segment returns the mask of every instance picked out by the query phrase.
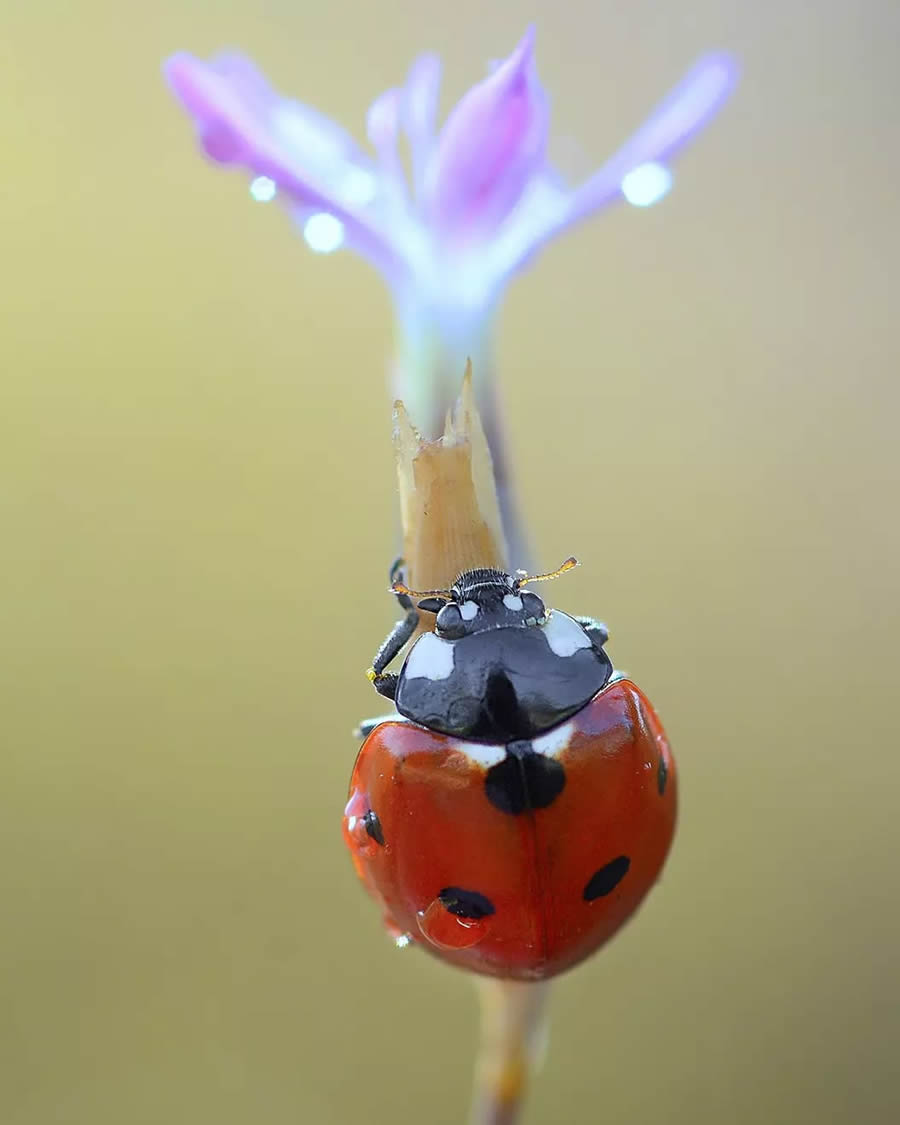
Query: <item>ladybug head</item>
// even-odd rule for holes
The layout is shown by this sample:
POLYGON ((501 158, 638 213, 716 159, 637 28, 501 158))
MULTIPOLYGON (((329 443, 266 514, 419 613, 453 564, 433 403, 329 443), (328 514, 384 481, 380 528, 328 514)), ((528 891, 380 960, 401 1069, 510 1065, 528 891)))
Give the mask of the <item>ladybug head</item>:
POLYGON ((401 583, 395 582, 392 587, 393 592, 418 599, 418 609, 436 614, 435 632, 448 639, 457 639, 475 633, 503 627, 528 627, 543 624, 547 616, 544 602, 535 594, 522 588, 526 583, 554 578, 577 565, 575 558, 569 558, 553 573, 530 576, 521 570, 512 575, 496 568, 481 568, 466 571, 460 574, 450 589, 419 592, 411 591, 401 583))

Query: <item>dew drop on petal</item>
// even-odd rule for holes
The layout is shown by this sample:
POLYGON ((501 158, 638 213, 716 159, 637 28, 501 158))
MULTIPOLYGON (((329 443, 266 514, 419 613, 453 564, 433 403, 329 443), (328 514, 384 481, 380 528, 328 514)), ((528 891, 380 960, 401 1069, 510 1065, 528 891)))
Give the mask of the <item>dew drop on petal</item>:
POLYGON ((304 224, 303 231, 304 238, 311 249, 315 252, 323 254, 331 253, 340 248, 344 241, 344 224, 333 215, 327 212, 317 212, 309 217, 304 224))
POLYGON ((251 197, 258 202, 269 202, 277 195, 277 186, 274 180, 266 176, 258 176, 252 180, 249 188, 251 197))
POLYGON ((354 166, 348 166, 338 181, 336 189, 342 200, 349 206, 362 206, 371 202, 376 197, 378 186, 376 177, 366 169, 354 166))
POLYGON ((464 918, 449 912, 439 898, 433 901, 425 911, 418 912, 417 921, 422 934, 435 946, 440 949, 465 949, 475 945, 486 936, 490 918, 470 919, 464 918))
POLYGON ((627 202, 634 206, 641 207, 651 206, 663 198, 671 188, 673 180, 671 171, 665 166, 656 162, 647 162, 636 167, 623 178, 621 185, 622 192, 627 202))

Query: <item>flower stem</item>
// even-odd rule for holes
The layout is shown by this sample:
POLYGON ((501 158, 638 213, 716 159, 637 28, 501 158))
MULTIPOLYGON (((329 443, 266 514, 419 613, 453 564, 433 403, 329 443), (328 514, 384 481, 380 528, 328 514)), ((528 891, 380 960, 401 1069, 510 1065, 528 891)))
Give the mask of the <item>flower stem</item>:
POLYGON ((491 452, 474 400, 471 364, 467 365, 459 399, 446 414, 443 434, 434 441, 423 438, 413 425, 402 400, 395 403, 394 432, 406 565, 409 585, 420 588, 447 588, 461 571, 481 566, 508 566, 507 549, 495 482, 491 452))
POLYGON ((474 1098, 470 1125, 516 1125, 524 1105, 529 1074, 539 1060, 546 1038, 546 1003, 549 991, 549 983, 509 981, 487 978, 479 982, 479 995, 481 1003, 481 1042, 476 1072, 474 1098))
MULTIPOLYGON (((394 432, 407 577, 409 585, 422 589, 447 588, 462 570, 494 565, 509 570, 509 557, 491 447, 480 417, 473 389, 472 366, 469 362, 458 399, 446 415, 442 436, 428 441, 415 430, 403 401, 395 403, 394 432)), ((482 1031, 477 1063, 472 1125, 514 1125, 524 1104, 528 1075, 542 1044, 547 984, 490 979, 478 979, 482 1007, 482 1031)), ((517 524, 506 524, 521 539, 517 524)), ((494 438, 499 441, 499 426, 493 427, 494 438)), ((504 477, 507 498, 512 494, 504 477)))
MULTIPOLYGON (((435 301, 423 300, 420 294, 396 293, 397 325, 393 380, 396 397, 402 401, 405 418, 414 426, 420 438, 439 440, 449 411, 474 410, 479 431, 483 431, 489 452, 487 471, 498 505, 503 536, 510 553, 503 563, 512 562, 515 569, 531 566, 527 545, 528 539, 521 521, 510 472, 500 398, 496 382, 492 350, 494 314, 490 306, 464 312, 452 307, 448 310, 435 301), (465 368, 468 373, 462 399, 458 401, 460 372, 465 368)), ((470 565, 489 565, 483 559, 470 565)))

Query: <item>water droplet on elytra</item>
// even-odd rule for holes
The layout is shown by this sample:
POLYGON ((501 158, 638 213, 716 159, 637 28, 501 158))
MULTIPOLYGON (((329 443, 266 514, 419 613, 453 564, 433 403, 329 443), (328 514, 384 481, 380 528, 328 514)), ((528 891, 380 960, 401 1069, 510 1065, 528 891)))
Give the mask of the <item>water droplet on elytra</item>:
POLYGON ((397 924, 389 913, 383 914, 383 924, 387 932, 388 936, 396 947, 400 949, 405 948, 414 943, 414 939, 413 935, 405 931, 397 924))
POLYGON ((474 919, 461 917, 448 911, 438 897, 425 910, 417 913, 417 921, 422 934, 435 946, 442 949, 465 949, 475 945, 486 936, 490 922, 490 917, 474 919))
POLYGON ((348 847, 358 855, 366 857, 374 856, 378 849, 377 843, 368 830, 365 818, 369 810, 368 803, 363 793, 354 789, 344 811, 344 835, 348 847))

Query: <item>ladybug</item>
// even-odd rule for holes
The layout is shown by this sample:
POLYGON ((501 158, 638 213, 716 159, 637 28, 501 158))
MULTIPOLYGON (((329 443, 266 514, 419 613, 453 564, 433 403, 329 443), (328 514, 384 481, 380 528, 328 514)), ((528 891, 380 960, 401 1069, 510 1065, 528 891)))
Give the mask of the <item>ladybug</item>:
POLYGON ((615 672, 605 649, 607 629, 594 620, 549 609, 525 584, 557 577, 578 563, 569 558, 556 572, 534 576, 488 568, 464 571, 449 590, 413 592, 398 580, 400 561, 392 568, 392 589, 406 613, 379 649, 368 675, 377 692, 394 701, 398 714, 362 723, 359 733, 365 738, 352 774, 343 832, 358 874, 384 911, 386 924, 400 946, 415 942, 447 962, 484 974, 520 980, 547 979, 575 965, 603 945, 634 912, 659 875, 671 843, 676 819, 675 768, 663 728, 645 696, 629 678, 615 672), (384 671, 419 628, 420 612, 434 615, 433 630, 422 632, 409 648, 399 674, 384 671))

